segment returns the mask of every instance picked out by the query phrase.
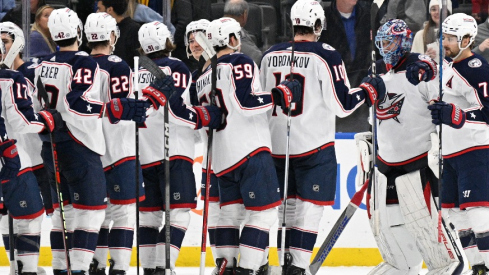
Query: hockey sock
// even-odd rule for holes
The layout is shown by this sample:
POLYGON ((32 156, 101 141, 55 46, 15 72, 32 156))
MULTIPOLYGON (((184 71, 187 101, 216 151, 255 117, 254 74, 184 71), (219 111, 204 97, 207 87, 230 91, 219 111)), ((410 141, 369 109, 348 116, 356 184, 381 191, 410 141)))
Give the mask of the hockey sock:
POLYGON ((110 207, 111 219, 113 220, 113 224, 109 234, 109 242, 110 256, 114 263, 113 269, 116 270, 128 271, 131 258, 132 247, 134 236, 134 231, 136 211, 135 203, 125 205, 119 205, 111 204, 110 207))
POLYGON ((219 217, 220 207, 218 202, 209 202, 209 206, 208 225, 208 235, 212 253, 213 255, 214 263, 216 259, 215 244, 215 236, 216 228, 219 217))
POLYGON ((466 211, 470 226, 471 226, 472 230, 475 235, 475 239, 479 252, 479 254, 482 258, 485 264, 489 264, 489 220, 486 218, 489 214, 489 207, 475 207, 473 208, 467 208, 466 211))
MULTIPOLYGON (((290 231, 291 227, 295 225, 295 215, 297 199, 293 198, 287 198, 286 219, 286 226, 285 249, 285 253, 289 252, 290 240, 290 231)), ((282 266, 285 264, 281 262, 282 256, 282 231, 283 209, 283 204, 278 209, 278 216, 279 220, 277 236, 277 250, 279 257, 280 265, 282 266)))
POLYGON ((93 258, 93 254, 96 248, 98 239, 98 234, 105 217, 105 210, 90 210, 78 209, 74 208, 74 220, 73 246, 70 252, 70 261, 72 270, 88 270, 91 262, 93 258))
MULTIPOLYGON (((172 209, 170 213, 170 220, 171 224, 170 227, 170 269, 175 270, 175 263, 178 257, 182 243, 190 221, 190 208, 185 208, 183 209, 172 209)), ((166 232, 165 227, 159 232, 158 242, 156 248, 156 267, 166 267, 166 257, 165 250, 166 232)))
POLYGON ((99 232, 97 244, 95 252, 93 258, 98 261, 99 265, 98 263, 97 269, 102 269, 106 267, 107 258, 108 256, 109 234, 109 230, 108 226, 104 225, 103 226, 99 232))
POLYGON ((470 230, 461 230, 458 232, 460 240, 461 243, 468 260, 471 265, 483 264, 485 262, 484 261, 481 256, 477 247, 476 238, 476 237, 472 230, 468 229, 470 230))
POLYGON ((24 219, 14 220, 14 227, 17 228, 17 236, 15 242, 15 248, 17 249, 16 260, 22 262, 23 266, 23 272, 37 272, 37 268, 39 259, 40 239, 41 229, 41 225, 43 217, 42 215, 32 219, 24 219))
POLYGON ((234 262, 234 258, 238 259, 239 249, 239 236, 240 226, 245 216, 244 205, 240 204, 233 204, 227 205, 221 207, 218 223, 215 234, 216 238, 216 258, 224 258, 230 263, 234 262))
POLYGON ((155 260, 156 254, 156 245, 158 237, 159 231, 158 233, 158 228, 154 227, 139 227, 140 241, 140 256, 141 266, 144 268, 149 268, 154 269, 156 266, 155 260))

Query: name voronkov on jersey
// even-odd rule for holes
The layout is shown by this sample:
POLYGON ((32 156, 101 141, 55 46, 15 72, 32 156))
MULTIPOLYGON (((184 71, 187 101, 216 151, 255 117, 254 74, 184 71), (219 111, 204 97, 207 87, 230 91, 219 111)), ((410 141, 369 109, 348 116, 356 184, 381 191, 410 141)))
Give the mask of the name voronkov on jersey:
MULTIPOLYGON (((282 55, 278 56, 272 56, 268 57, 268 67, 290 67, 291 65, 291 56, 289 55, 282 55)), ((294 67, 303 68, 307 68, 309 63, 310 59, 309 57, 294 56, 294 67)))

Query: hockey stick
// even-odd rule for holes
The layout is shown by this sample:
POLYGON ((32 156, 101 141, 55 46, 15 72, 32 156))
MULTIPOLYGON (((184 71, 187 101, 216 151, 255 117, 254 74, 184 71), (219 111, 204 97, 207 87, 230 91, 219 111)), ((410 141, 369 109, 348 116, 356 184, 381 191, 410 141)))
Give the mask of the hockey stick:
MULTIPOLYGON (((139 178, 139 127, 138 123, 135 123, 135 165, 136 197, 136 254, 137 270, 136 274, 139 275, 140 269, 140 261, 139 263, 140 255, 140 237, 139 233, 140 217, 139 213, 140 205, 139 199, 140 195, 139 178)), ((139 92, 139 56, 134 56, 134 83, 135 87, 134 88, 134 92, 135 100, 138 100, 139 92)))
MULTIPOLYGON (((377 132, 376 103, 377 102, 373 102, 371 107, 372 119, 372 143, 373 147, 372 162, 372 166, 370 172, 369 182, 372 186, 374 196, 373 197, 373 210, 372 217, 374 220, 374 234, 376 237, 379 233, 379 211, 377 194, 377 190, 375 178, 375 165, 377 158, 377 138, 376 140, 377 132)), ((372 76, 375 77, 376 75, 376 66, 375 35, 376 31, 375 28, 377 19, 377 15, 379 11, 385 0, 374 0, 371 6, 371 12, 370 16, 371 30, 370 34, 371 44, 372 49, 371 56, 372 61, 371 70, 372 76)))
MULTIPOLYGON (((204 198, 203 219, 202 237, 201 244, 200 275, 204 275, 205 269, 205 263, 207 243, 208 218, 211 174, 212 152, 212 147, 214 130, 209 128, 207 147, 206 171, 205 194, 204 198)), ((212 46, 208 45, 206 40, 202 33, 195 33, 195 39, 203 49, 203 53, 207 59, 210 58, 211 62, 211 84, 210 105, 215 105, 217 75, 217 55, 212 46)), ((226 259, 224 259, 219 268, 219 275, 223 275, 227 263, 226 259)))
POLYGON ((322 264, 331 251, 334 245, 339 238, 341 234, 360 205, 363 199, 365 191, 369 184, 368 179, 363 185, 361 189, 356 192, 347 206, 336 222, 323 243, 317 253, 312 262, 309 266, 309 270, 313 275, 317 273, 322 264))
MULTIPOLYGON (((16 275, 17 273, 17 267, 15 259, 15 248, 14 250, 15 245, 14 236, 14 232, 13 217, 8 213, 9 234, 9 243, 10 249, 9 247, 10 267, 10 275, 16 275)), ((3 161, 2 159, 2 164, 4 164, 3 161)))
MULTIPOLYGON (((170 243, 171 239, 170 222, 170 180, 169 145, 169 102, 164 106, 164 132, 165 142, 164 144, 165 154, 164 158, 165 162, 165 229, 165 274, 169 275, 171 274, 170 263, 170 243)), ((155 76, 156 78, 161 79, 166 76, 158 66, 149 58, 145 56, 140 56, 141 66, 145 68, 155 76)))
MULTIPOLYGON (((68 248, 67 243, 67 238, 68 234, 66 225, 66 221, 64 211, 63 196, 60 187, 61 183, 60 178, 60 172, 58 162, 56 145, 54 141, 54 133, 50 132, 49 134, 51 146, 53 162, 55 172, 55 176, 56 190, 58 198, 59 205, 62 230, 62 234, 67 270, 67 274, 71 275, 71 267, 68 248)), ((38 77, 36 85, 38 92, 39 96, 43 99, 44 103, 44 108, 48 109, 50 108, 49 101, 49 97, 42 82, 38 77)))

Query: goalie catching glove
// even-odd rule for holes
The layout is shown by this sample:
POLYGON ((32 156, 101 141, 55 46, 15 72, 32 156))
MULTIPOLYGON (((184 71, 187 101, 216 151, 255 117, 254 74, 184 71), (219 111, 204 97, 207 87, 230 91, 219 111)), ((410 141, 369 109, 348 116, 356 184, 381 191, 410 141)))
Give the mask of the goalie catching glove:
POLYGON ((150 102, 143 100, 137 100, 130 98, 115 98, 108 102, 105 107, 106 112, 109 119, 110 123, 114 124, 117 123, 121 120, 132 120, 138 123, 144 122, 146 118, 146 111, 150 106, 150 102))
POLYGON ((144 97, 151 102, 151 106, 156 110, 158 110, 160 106, 165 106, 165 105, 175 89, 174 86, 174 79, 170 76, 166 76, 161 79, 156 79, 147 87, 142 90, 143 96, 144 97))
POLYGON ((2 163, 2 168, 0 171, 0 180, 8 180, 12 179, 16 177, 21 167, 20 158, 19 159, 17 148, 15 144, 17 140, 9 139, 4 142, 0 143, 0 151, 2 155, 3 162, 2 163))
POLYGON ((421 60, 412 63, 407 66, 406 71, 406 76, 409 82, 416 86, 422 81, 427 82, 434 79, 437 73, 437 69, 436 64, 433 60, 429 59, 421 60))
POLYGON ((428 105, 428 108, 431 112, 432 119, 432 123, 438 125, 445 124, 457 129, 461 128, 464 125, 466 118, 465 112, 458 106, 453 104, 444 102, 442 101, 438 101, 428 105))
POLYGON ((290 81, 286 80, 281 82, 278 86, 272 89, 272 96, 273 104, 280 106, 284 112, 288 112, 290 107, 291 103, 296 103, 301 101, 302 93, 302 86, 299 81, 295 80, 290 81))
POLYGON ((383 99, 385 95, 386 91, 385 83, 384 82, 381 77, 377 75, 372 75, 374 76, 368 76, 363 78, 361 83, 359 87, 362 88, 366 95, 366 102, 369 107, 373 105, 378 99, 383 99))

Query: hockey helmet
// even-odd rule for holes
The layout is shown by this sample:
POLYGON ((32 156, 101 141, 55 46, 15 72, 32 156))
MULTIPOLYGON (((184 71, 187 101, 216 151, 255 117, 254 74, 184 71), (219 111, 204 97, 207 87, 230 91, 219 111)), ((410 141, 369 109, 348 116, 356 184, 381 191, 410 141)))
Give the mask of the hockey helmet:
POLYGON ((299 0, 292 6, 290 14, 293 26, 303 26, 313 28, 315 35, 319 36, 324 28, 326 30, 326 20, 324 11, 321 5, 317 1, 311 0, 299 0), (315 26, 319 19, 321 28, 320 30, 316 30, 315 26))
POLYGON ((72 10, 68 8, 61 8, 53 10, 48 20, 48 27, 50 31, 52 39, 55 41, 65 40, 75 38, 77 38, 80 46, 81 44, 81 34, 83 30, 83 26, 81 21, 78 17, 76 13, 72 10))
MULTIPOLYGON (((1 63, 1 64, 5 64, 10 69, 12 65, 19 53, 23 51, 25 44, 25 40, 23 31, 15 24, 11 22, 2 22, 0 25, 0 32, 9 34, 13 41, 12 45, 11 45, 9 50, 5 57, 1 63)), ((4 46, 2 42, 3 48, 4 46)))
POLYGON ((240 47, 241 43, 241 27, 239 23, 235 19, 227 17, 222 17, 222 18, 214 20, 210 23, 206 31, 207 38, 213 47, 221 47, 226 46, 234 50, 236 50, 240 47), (230 34, 234 34, 238 41, 238 45, 234 47, 230 45, 230 34))
POLYGON ((471 45, 475 39, 478 31, 478 28, 476 20, 473 17, 463 13, 457 13, 447 17, 442 24, 442 32, 445 34, 453 35, 457 37, 458 44, 460 49, 463 50, 471 45), (464 48, 461 47, 461 43, 464 36, 470 35, 470 40, 467 46, 464 48))
POLYGON ((395 66, 403 55, 411 50, 412 44, 412 32, 404 21, 399 19, 391 19, 382 25, 379 29, 375 38, 375 44, 383 58, 384 62, 388 65, 395 66))
POLYGON ((144 52, 147 54, 159 51, 166 49, 166 42, 168 38, 173 44, 173 39, 172 35, 165 24, 157 21, 152 21, 154 22, 147 23, 141 26, 138 33, 139 41, 144 52))
POLYGON ((107 13, 103 12, 93 13, 88 16, 86 21, 84 30, 88 41, 91 42, 110 41, 111 33, 113 32, 115 36, 115 42, 110 44, 112 53, 115 49, 115 45, 117 41, 120 36, 120 32, 116 20, 112 16, 107 13))
POLYGON ((184 39, 187 55, 189 57, 191 56, 191 52, 189 46, 189 38, 191 33, 200 32, 206 33, 206 30, 210 23, 211 22, 205 19, 200 19, 202 20, 193 21, 188 24, 186 28, 186 31, 184 39))

